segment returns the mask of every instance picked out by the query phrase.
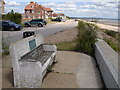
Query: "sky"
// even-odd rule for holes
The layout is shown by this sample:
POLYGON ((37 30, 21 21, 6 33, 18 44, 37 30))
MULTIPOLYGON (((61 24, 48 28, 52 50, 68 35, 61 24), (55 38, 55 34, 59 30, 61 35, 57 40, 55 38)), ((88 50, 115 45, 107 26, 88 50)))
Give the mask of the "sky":
MULTIPOLYGON (((33 0, 33 1, 46 7, 51 8, 54 12, 55 13, 63 13, 68 16, 73 17, 87 17, 104 18, 110 18, 117 19, 118 17, 118 1, 120 0, 83 0, 85 1, 81 0, 33 0)), ((6 2, 5 7, 5 13, 9 12, 13 9, 15 12, 24 13, 24 7, 32 0, 3 0, 6 2)))

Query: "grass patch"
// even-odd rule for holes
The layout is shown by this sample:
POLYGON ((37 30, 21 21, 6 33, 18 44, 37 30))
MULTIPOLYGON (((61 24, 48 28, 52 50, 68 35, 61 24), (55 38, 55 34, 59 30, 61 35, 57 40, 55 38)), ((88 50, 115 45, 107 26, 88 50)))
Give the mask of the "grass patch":
POLYGON ((9 44, 8 46, 4 41, 3 39, 2 41, 2 55, 6 55, 5 56, 10 54, 9 48, 9 44))
POLYGON ((7 46, 2 46, 2 51, 3 49, 2 54, 5 55, 9 55, 10 54, 9 49, 9 47, 7 46))
POLYGON ((107 42, 108 45, 117 52, 119 51, 118 43, 113 42, 111 39, 105 39, 104 38, 105 42, 107 42))
POLYGON ((72 40, 74 41, 70 41, 62 42, 55 45, 57 46, 58 50, 71 51, 76 51, 77 41, 78 40, 72 40))
POLYGON ((118 36, 118 32, 107 30, 103 31, 108 35, 114 38, 117 38, 118 36))

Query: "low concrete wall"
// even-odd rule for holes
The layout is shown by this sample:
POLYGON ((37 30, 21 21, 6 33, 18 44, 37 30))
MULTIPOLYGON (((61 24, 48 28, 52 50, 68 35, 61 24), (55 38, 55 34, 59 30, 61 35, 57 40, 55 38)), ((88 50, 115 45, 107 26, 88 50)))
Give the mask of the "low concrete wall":
POLYGON ((101 41, 96 42, 95 45, 95 56, 100 69, 100 71, 102 75, 104 82, 107 88, 120 88, 120 85, 118 79, 119 78, 118 73, 119 72, 118 69, 118 55, 106 42, 101 40, 101 41))

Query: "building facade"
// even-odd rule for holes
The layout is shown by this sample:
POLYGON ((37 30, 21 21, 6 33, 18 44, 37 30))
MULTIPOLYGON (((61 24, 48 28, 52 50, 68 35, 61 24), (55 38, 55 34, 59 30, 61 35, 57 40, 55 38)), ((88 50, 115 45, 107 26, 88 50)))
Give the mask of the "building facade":
POLYGON ((52 18, 52 14, 53 10, 51 8, 47 8, 32 1, 27 5, 25 6, 24 10, 23 19, 41 19, 52 18))
POLYGON ((59 17, 63 19, 66 19, 66 15, 65 17, 64 13, 53 13, 52 18, 58 18, 59 17))

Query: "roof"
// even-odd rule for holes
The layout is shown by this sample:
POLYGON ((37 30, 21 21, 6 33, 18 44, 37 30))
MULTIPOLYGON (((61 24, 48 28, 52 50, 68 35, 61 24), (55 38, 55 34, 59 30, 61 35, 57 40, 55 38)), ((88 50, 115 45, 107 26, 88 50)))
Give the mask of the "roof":
POLYGON ((28 5, 26 5, 25 9, 34 9, 39 6, 42 8, 46 11, 53 11, 51 8, 47 8, 43 6, 33 2, 32 0, 28 5), (34 7, 31 6, 35 5, 34 6, 34 7))
POLYGON ((50 8, 47 8, 44 10, 49 11, 54 11, 50 8))
POLYGON ((65 16, 64 13, 60 13, 57 15, 64 16, 65 16))
POLYGON ((57 17, 58 15, 59 14, 53 13, 53 17, 57 17))
POLYGON ((47 8, 41 5, 40 6, 46 11, 54 11, 50 8, 47 8))
POLYGON ((62 13, 57 13, 59 14, 54 13, 53 16, 53 17, 62 16, 66 16, 62 13))
POLYGON ((34 9, 39 6, 38 4, 31 1, 30 4, 26 5, 25 9, 34 9), (34 6, 34 7, 31 6, 35 5, 34 6))
POLYGON ((3 3, 4 4, 5 4, 4 0, 3 3))

